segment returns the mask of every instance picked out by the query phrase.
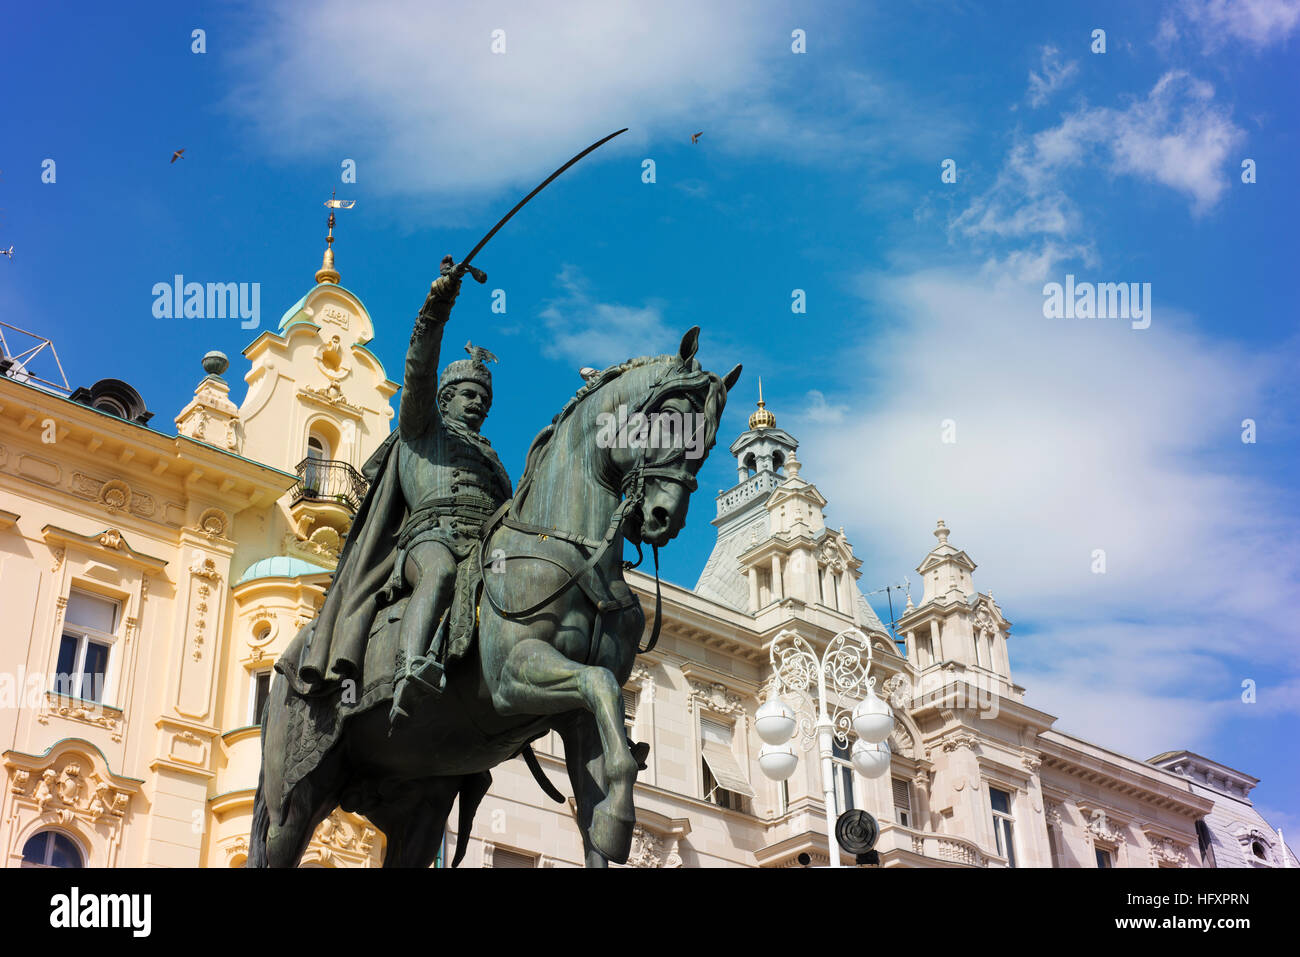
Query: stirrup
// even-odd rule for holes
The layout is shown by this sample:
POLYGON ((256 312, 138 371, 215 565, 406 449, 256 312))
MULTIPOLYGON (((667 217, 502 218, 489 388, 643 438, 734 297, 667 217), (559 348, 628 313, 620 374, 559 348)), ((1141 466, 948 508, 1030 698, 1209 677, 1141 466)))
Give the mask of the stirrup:
POLYGON ((446 679, 444 666, 436 658, 429 656, 420 656, 413 660, 407 674, 407 679, 414 683, 413 687, 423 693, 431 693, 440 694, 446 689, 446 679))

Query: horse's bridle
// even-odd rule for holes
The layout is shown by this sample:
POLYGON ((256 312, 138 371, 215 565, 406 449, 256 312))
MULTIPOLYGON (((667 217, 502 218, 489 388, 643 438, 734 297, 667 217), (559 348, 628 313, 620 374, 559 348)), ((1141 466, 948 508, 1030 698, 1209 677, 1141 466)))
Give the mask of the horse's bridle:
MULTIPOLYGON (((530 616, 562 596, 599 563, 614 542, 619 540, 622 525, 632 510, 644 503, 646 479, 659 478, 677 482, 685 486, 689 495, 697 489, 698 481, 687 469, 673 467, 686 456, 686 442, 662 462, 646 463, 647 441, 640 444, 637 462, 624 476, 621 485, 622 500, 612 516, 605 534, 598 540, 554 528, 547 528, 508 517, 512 505, 518 510, 531 487, 531 476, 512 498, 505 501, 485 524, 480 543, 479 562, 483 572, 483 590, 493 610, 505 620, 516 620, 530 616), (593 551, 577 571, 571 572, 565 563, 541 555, 512 555, 494 559, 500 561, 531 559, 548 562, 569 573, 567 580, 548 596, 524 609, 511 611, 501 607, 489 591, 485 559, 487 545, 498 525, 527 534, 537 534, 541 539, 555 538, 593 551)), ((632 410, 632 415, 643 414, 645 410, 684 390, 666 372, 654 384, 643 401, 632 410)), ((655 620, 647 646, 637 652, 643 654, 653 649, 659 638, 662 620, 662 600, 658 566, 657 546, 652 545, 656 587, 655 620)), ((634 543, 638 552, 637 562, 623 562, 624 571, 639 566, 643 558, 640 543, 634 543)), ((597 605, 597 615, 618 607, 621 603, 600 601, 597 605)), ((593 388, 592 392, 618 377, 612 374, 593 388)), ((557 421, 572 409, 577 405, 563 411, 557 421)))

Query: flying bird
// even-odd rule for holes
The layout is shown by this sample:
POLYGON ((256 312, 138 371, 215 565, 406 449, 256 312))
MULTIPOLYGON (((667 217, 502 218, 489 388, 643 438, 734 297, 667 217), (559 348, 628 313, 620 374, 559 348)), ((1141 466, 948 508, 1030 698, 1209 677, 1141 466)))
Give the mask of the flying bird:
POLYGON ((696 144, 703 133, 703 130, 692 135, 691 140, 692 144, 696 144))
POLYGON ((184 159, 182 154, 186 151, 182 148, 173 152, 170 163, 174 163, 177 159, 184 159))

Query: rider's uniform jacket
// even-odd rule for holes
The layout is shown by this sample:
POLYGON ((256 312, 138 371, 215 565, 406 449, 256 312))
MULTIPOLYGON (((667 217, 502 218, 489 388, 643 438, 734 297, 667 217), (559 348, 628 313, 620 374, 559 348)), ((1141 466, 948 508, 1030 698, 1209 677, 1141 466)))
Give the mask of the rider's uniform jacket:
POLYGON ((423 541, 435 540, 447 545, 459 562, 477 541, 483 523, 511 494, 510 479, 488 439, 441 414, 437 403, 439 354, 444 327, 456 295, 445 276, 435 282, 417 318, 406 357, 404 380, 398 423, 400 442, 397 458, 400 485, 408 511, 398 539, 399 553, 388 586, 390 596, 400 589, 406 551, 423 541))

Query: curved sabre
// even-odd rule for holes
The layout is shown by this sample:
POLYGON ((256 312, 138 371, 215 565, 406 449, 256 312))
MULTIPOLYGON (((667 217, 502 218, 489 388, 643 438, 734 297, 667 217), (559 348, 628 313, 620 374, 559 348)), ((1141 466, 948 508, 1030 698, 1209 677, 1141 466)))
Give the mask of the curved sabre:
POLYGON ((461 261, 460 265, 467 265, 505 223, 511 219, 527 202, 565 171, 581 159, 613 138, 628 130, 624 128, 610 134, 594 143, 570 159, 555 171, 521 200, 497 223, 461 261))

